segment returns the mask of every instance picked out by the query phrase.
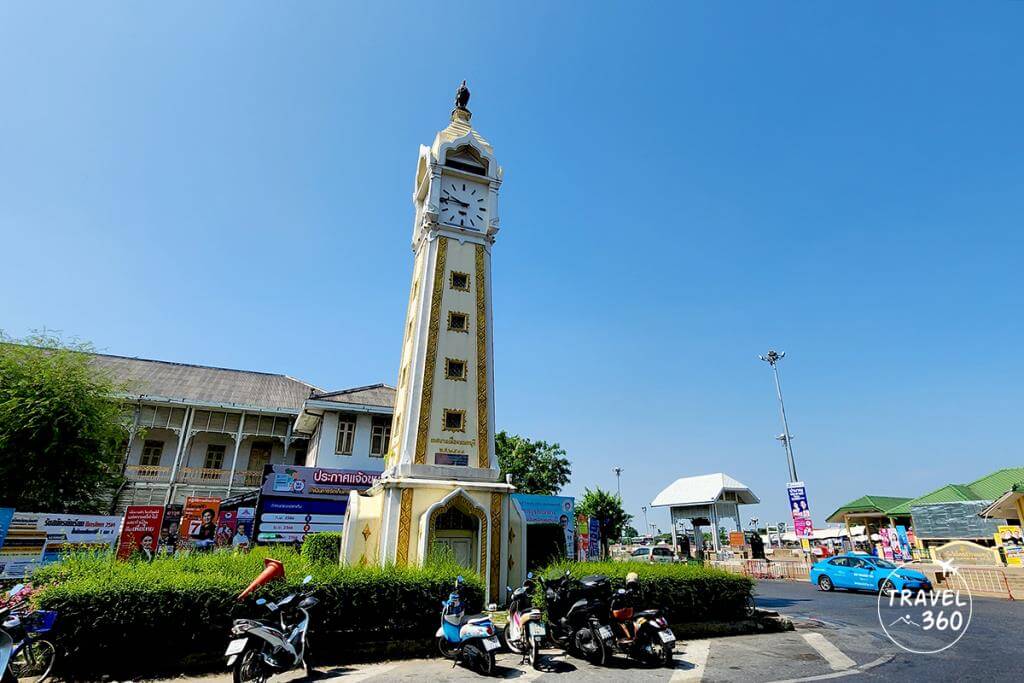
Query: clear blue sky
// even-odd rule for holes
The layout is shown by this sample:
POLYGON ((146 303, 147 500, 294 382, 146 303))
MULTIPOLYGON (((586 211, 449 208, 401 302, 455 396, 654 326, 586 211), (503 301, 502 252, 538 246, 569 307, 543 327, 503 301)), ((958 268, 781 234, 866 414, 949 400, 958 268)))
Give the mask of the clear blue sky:
MULTIPOLYGON (((110 353, 287 373, 329 389, 395 380, 410 273, 411 192, 417 149, 446 124, 456 84, 469 79, 475 125, 492 141, 504 169, 502 230, 494 252, 498 428, 562 443, 574 461, 573 495, 587 485, 614 487, 613 465, 623 466, 622 494, 634 514, 673 478, 722 470, 750 485, 765 501, 744 515, 785 520, 785 464, 770 369, 756 358, 771 346, 789 352, 782 369, 798 466, 817 522, 840 503, 865 493, 918 495, 948 482, 967 482, 1001 466, 1021 465, 1024 217, 1023 2, 965 3, 511 3, 165 3, 148 5, 8 2, 0 5, 2 107, 0 111, 0 328, 17 337, 44 326, 91 342, 110 353)), ((650 516, 667 530, 666 512, 650 516)))

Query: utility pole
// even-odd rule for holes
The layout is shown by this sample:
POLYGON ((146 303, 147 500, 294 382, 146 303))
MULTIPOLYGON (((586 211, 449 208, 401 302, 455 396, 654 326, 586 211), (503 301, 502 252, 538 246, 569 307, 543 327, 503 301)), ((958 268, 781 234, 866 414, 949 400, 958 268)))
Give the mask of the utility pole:
POLYGON ((759 356, 761 360, 769 363, 772 368, 784 431, 778 438, 783 444, 786 450, 790 482, 797 482, 798 478, 791 445, 792 438, 789 432, 777 366, 778 362, 785 357, 785 352, 779 353, 774 350, 770 350, 767 354, 759 356))
POLYGON ((617 479, 617 495, 621 503, 621 494, 620 479, 623 468, 619 467, 616 467, 612 470, 615 475, 617 479))
POLYGON ((650 525, 648 521, 647 514, 647 507, 642 505, 642 512, 644 517, 645 523, 645 527, 644 534, 647 535, 650 531, 650 525))

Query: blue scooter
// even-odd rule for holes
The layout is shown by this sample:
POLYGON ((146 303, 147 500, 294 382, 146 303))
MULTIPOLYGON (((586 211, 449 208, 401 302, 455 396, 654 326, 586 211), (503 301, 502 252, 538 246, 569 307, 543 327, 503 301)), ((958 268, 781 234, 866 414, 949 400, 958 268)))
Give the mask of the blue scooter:
POLYGON ((460 575, 456 581, 455 588, 446 601, 442 603, 442 623, 436 634, 439 650, 443 656, 454 660, 453 665, 463 662, 473 669, 484 675, 492 675, 495 667, 495 653, 500 647, 497 631, 489 617, 483 616, 466 619, 465 602, 462 596, 464 580, 460 575))

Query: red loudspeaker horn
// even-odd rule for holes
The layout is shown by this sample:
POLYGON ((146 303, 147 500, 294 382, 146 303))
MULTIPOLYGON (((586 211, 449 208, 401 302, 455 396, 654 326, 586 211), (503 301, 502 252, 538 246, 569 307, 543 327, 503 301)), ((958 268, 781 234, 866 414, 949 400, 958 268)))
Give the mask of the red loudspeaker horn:
POLYGON ((265 567, 261 574, 237 597, 239 601, 243 599, 257 588, 275 579, 285 577, 284 567, 282 563, 275 559, 265 558, 264 563, 265 567))

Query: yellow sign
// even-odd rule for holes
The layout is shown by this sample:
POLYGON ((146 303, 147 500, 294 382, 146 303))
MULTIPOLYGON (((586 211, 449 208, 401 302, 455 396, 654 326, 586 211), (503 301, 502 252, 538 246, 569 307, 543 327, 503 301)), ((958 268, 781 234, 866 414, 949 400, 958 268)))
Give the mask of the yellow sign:
POLYGON ((932 557, 937 560, 951 561, 957 566, 971 565, 976 566, 1001 566, 1002 562, 998 550, 967 541, 953 541, 931 550, 932 557))
POLYGON ((801 545, 803 550, 809 552, 810 550, 810 543, 808 538, 801 538, 801 545))
POLYGON ((1000 525, 996 534, 994 534, 996 544, 1002 547, 1006 558, 1007 564, 1013 566, 1021 566, 1024 562, 1024 537, 1022 537, 1022 531, 1020 526, 1014 525, 1000 525))

